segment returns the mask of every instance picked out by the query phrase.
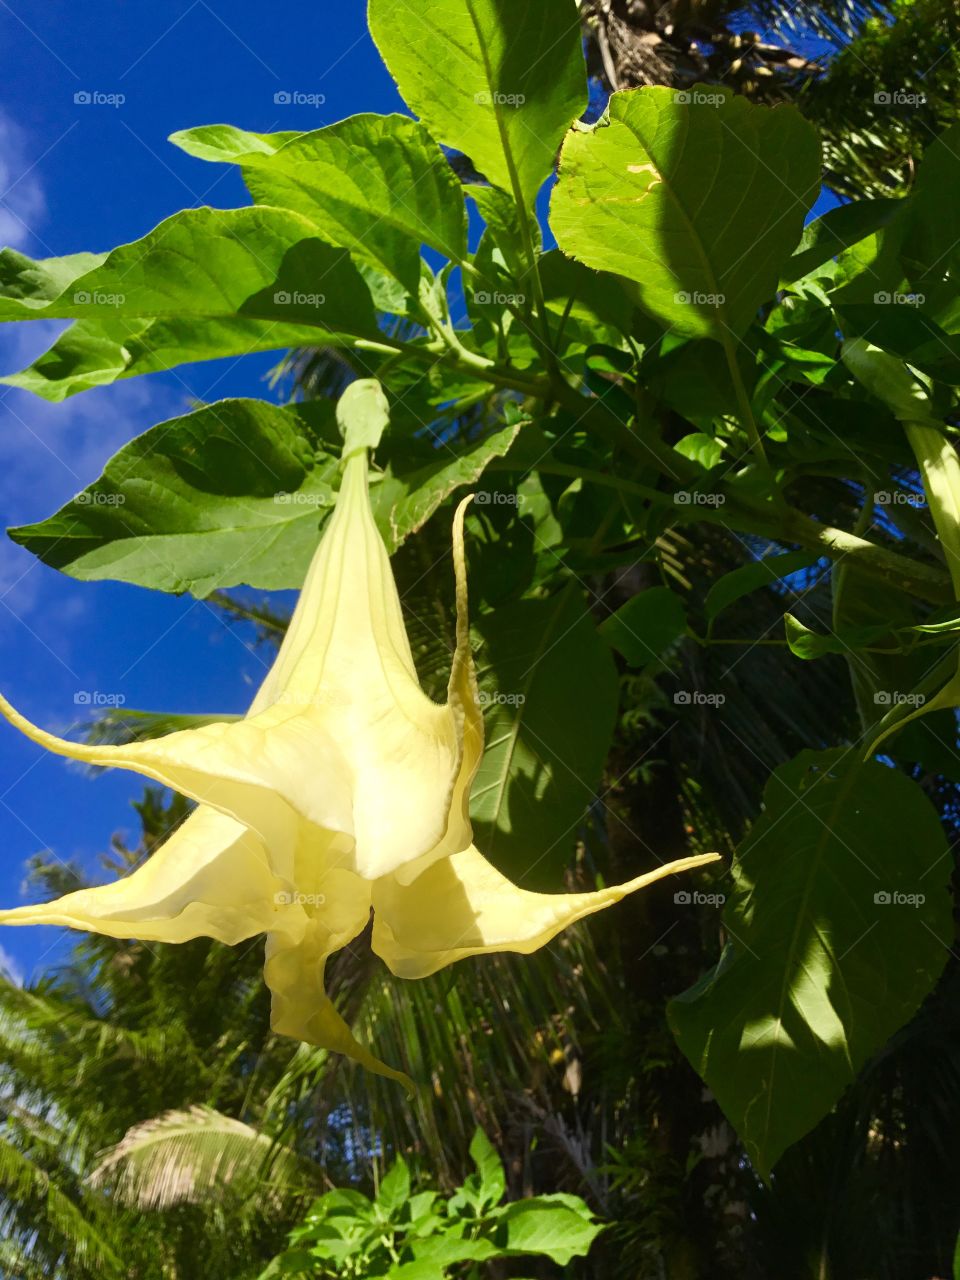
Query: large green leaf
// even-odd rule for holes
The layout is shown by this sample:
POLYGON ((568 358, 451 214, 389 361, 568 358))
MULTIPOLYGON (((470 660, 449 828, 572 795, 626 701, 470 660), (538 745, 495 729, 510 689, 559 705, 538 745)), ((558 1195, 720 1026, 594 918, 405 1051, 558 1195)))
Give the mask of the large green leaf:
POLYGON ((456 262, 466 257, 466 212, 459 181, 437 145, 423 126, 405 116, 362 114, 310 133, 289 137, 285 145, 271 149, 268 138, 210 126, 173 135, 178 144, 194 153, 241 163, 246 184, 257 204, 292 209, 310 219, 325 240, 351 250, 355 258, 394 276, 416 297, 421 275, 420 245, 426 243, 456 262), (236 154, 248 138, 255 149, 245 154, 236 154), (214 142, 222 143, 222 151, 216 152, 214 142))
POLYGON ((14 249, 6 248, 0 251, 0 303, 5 299, 16 299, 21 303, 24 311, 41 308, 57 297, 76 279, 86 274, 101 264, 106 254, 79 253, 58 258, 34 260, 14 249))
POLYGON ((389 441, 389 460, 382 480, 374 492, 374 504, 379 526, 389 551, 393 551, 407 536, 419 530, 444 499, 457 488, 477 481, 490 461, 507 453, 520 431, 520 424, 513 424, 469 443, 458 440, 451 442, 425 437, 389 441))
POLYGON ((142 321, 108 320, 79 320, 70 325, 47 351, 22 371, 0 378, 0 383, 25 389, 55 403, 75 394, 125 378, 171 368, 186 363, 322 343, 333 345, 340 340, 337 335, 322 333, 309 325, 240 318, 228 320, 179 320, 174 318, 142 321))
POLYGON ((820 160, 816 134, 793 107, 757 107, 719 87, 700 86, 686 95, 658 86, 613 94, 606 117, 593 128, 579 128, 567 135, 561 156, 560 179, 552 197, 551 225, 561 250, 586 265, 623 275, 636 283, 638 300, 659 322, 689 336, 721 337, 725 328, 743 335, 761 305, 774 296, 781 270, 801 235, 804 215, 814 199, 819 182, 820 160))
POLYGON ((568 863, 579 825, 596 794, 616 719, 617 679, 613 660, 580 596, 567 589, 550 599, 524 599, 477 618, 475 626, 484 644, 480 656, 480 686, 486 714, 486 750, 472 791, 471 811, 480 847, 496 864, 529 887, 556 888, 560 870, 568 863))
POLYGON ((466 153, 492 184, 516 195, 528 207, 551 169, 564 132, 586 107, 587 95, 579 13, 575 0, 438 0, 369 0, 370 31, 407 104, 420 117, 438 141, 466 153))
POLYGON ((655 586, 638 593, 601 624, 600 633, 610 645, 623 655, 631 666, 644 666, 656 662, 658 671, 661 665, 658 661, 663 652, 686 632, 686 612, 682 598, 667 587, 655 586))
POLYGON ((11 537, 48 564, 82 580, 115 579, 170 592, 190 591, 199 596, 241 582, 268 590, 299 586, 317 542, 318 528, 335 495, 338 457, 324 448, 323 429, 333 418, 327 401, 284 409, 257 400, 226 400, 157 425, 128 443, 108 462, 101 477, 45 521, 11 530, 11 537))
MULTIPOLYGON (((139 241, 117 248, 92 269, 75 276, 60 293, 48 300, 17 293, 19 279, 0 291, 0 320, 41 318, 122 321, 163 320, 171 322, 234 322, 239 318, 310 326, 316 343, 324 341, 324 335, 341 333, 377 337, 378 331, 370 293, 348 253, 317 238, 314 224, 292 211, 258 207, 235 210, 192 209, 172 216, 139 241)), ((48 264, 36 263, 39 273, 48 264)))
POLYGON ((560 1193, 518 1201, 506 1206, 498 1221, 497 1241, 504 1240, 504 1252, 509 1255, 535 1254, 547 1256, 563 1267, 574 1258, 586 1256, 596 1236, 604 1229, 603 1224, 595 1222, 586 1206, 574 1197, 560 1193))
POLYGON ((898 771, 873 762, 860 763, 857 750, 804 752, 772 775, 765 792, 763 812, 737 854, 733 891, 722 917, 730 940, 716 968, 669 1006, 669 1016, 681 1048, 710 1087, 739 1134, 754 1165, 765 1177, 782 1153, 829 1111, 866 1061, 914 1013, 942 971, 954 933, 948 886, 953 866, 936 811, 919 786, 898 771))
POLYGON ((943 132, 926 151, 910 196, 899 202, 895 217, 860 251, 852 250, 850 270, 860 268, 856 276, 833 296, 843 304, 847 331, 873 337, 870 314, 865 309, 868 304, 915 309, 949 335, 960 333, 960 299, 956 283, 960 268, 960 122, 943 132))
MULTIPOLYGON (((11 530, 11 537, 50 565, 82 580, 115 579, 170 592, 189 591, 198 596, 241 583, 264 589, 299 588, 317 542, 319 529, 334 501, 338 472, 339 442, 329 400, 281 408, 259 400, 226 400, 156 426, 122 448, 107 464, 103 476, 45 521, 11 530)), ((453 490, 476 479, 491 458, 506 453, 519 428, 514 425, 455 450, 442 446, 383 445, 377 455, 388 467, 372 492, 377 521, 392 550, 417 529, 453 490)))

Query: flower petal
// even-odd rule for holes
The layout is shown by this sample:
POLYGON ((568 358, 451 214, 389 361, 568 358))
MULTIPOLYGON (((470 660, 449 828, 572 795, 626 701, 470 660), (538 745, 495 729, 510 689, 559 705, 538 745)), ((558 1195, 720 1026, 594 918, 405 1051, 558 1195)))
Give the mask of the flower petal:
POLYGON ((370 907, 370 884, 351 872, 339 869, 323 877, 325 891, 315 908, 304 936, 296 942, 288 935, 270 933, 267 938, 264 976, 272 994, 271 1025, 275 1032, 346 1055, 375 1073, 397 1080, 413 1094, 414 1086, 408 1077, 377 1059, 358 1041, 326 993, 324 986, 325 965, 330 955, 350 942, 367 926, 370 907))
POLYGON ((180 943, 202 935, 231 945, 283 924, 295 939, 302 934, 307 921, 303 911, 279 905, 288 898, 283 883, 271 873, 262 845, 250 831, 216 811, 201 806, 138 869, 113 883, 68 894, 52 902, 0 911, 0 924, 50 924, 91 931, 113 937, 180 943))
POLYGON ((375 912, 372 947, 397 977, 421 979, 462 958, 487 952, 510 951, 528 954, 540 948, 571 923, 615 903, 627 895, 667 875, 718 860, 719 854, 698 855, 674 861, 625 883, 594 892, 567 894, 539 894, 520 889, 499 873, 473 846, 431 867, 409 886, 401 885, 396 877, 389 877, 374 885, 373 902, 375 912))
POLYGON ((389 558, 373 520, 368 497, 366 451, 361 449, 347 460, 338 505, 316 554, 284 644, 247 717, 240 722, 211 724, 154 740, 115 746, 71 743, 32 725, 0 696, 0 711, 23 733, 51 751, 92 764, 134 770, 213 807, 255 831, 269 849, 278 873, 288 876, 302 823, 355 840, 354 866, 370 881, 426 855, 440 856, 467 846, 471 836, 466 800, 483 744, 467 632, 461 508, 455 523, 454 558, 457 572, 458 642, 447 706, 434 703, 419 689, 389 558))

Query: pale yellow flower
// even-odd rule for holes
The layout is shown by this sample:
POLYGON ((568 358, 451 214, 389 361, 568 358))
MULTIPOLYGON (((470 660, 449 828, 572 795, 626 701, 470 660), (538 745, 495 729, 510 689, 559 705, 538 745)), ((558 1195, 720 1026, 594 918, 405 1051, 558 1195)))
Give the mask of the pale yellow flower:
POLYGON ((345 439, 341 489, 277 658, 245 718, 129 745, 87 745, 63 740, 31 724, 0 696, 0 711, 28 737, 56 753, 96 765, 131 769, 199 801, 198 808, 143 866, 116 883, 76 892, 51 903, 0 911, 0 924, 60 924, 112 936, 179 943, 203 935, 231 945, 258 934, 267 935, 265 977, 272 994, 272 1026, 280 1033, 348 1054, 372 1070, 410 1083, 358 1043, 324 991, 324 967, 329 956, 361 934, 374 910, 373 949, 399 977, 423 977, 465 956, 506 949, 529 954, 570 924, 665 875, 715 859, 713 854, 682 859, 619 886, 594 893, 547 895, 526 892, 499 875, 474 847, 468 809, 470 787, 483 750, 483 728, 468 636, 462 502, 453 523, 457 640, 445 704, 434 703, 419 686, 389 559, 374 522, 368 495, 367 456, 386 424, 386 403, 378 383, 366 379, 349 387, 337 411, 345 439))

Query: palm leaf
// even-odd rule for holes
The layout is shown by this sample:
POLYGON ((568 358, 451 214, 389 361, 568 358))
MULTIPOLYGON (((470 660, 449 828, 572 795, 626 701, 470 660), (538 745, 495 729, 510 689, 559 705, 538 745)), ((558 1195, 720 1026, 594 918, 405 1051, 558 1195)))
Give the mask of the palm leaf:
POLYGON ((131 1127, 119 1142, 102 1153, 88 1178, 91 1186, 110 1187, 120 1203, 143 1209, 166 1209, 179 1204, 198 1204, 220 1195, 226 1187, 243 1196, 254 1190, 267 1193, 264 1203, 279 1203, 299 1196, 318 1181, 308 1162, 250 1125, 206 1106, 195 1106, 188 1109, 171 1111, 131 1127))

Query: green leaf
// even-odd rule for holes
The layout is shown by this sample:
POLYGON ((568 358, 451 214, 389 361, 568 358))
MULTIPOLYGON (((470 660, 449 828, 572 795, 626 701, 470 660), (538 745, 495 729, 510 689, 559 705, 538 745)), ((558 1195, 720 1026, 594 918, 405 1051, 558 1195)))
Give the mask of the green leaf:
POLYGON ((207 161, 236 163, 253 155, 272 155, 287 143, 303 136, 302 132, 292 131, 263 134, 245 131, 230 125, 210 125, 196 127, 176 132, 169 136, 168 141, 190 155, 207 161))
MULTIPOLYGON (((281 408, 259 400, 225 400, 153 427, 120 450, 107 464, 101 477, 45 521, 10 530, 11 537, 49 565, 82 580, 116 579, 160 590, 206 596, 215 590, 242 584, 269 590, 300 587, 315 548, 322 523, 334 501, 339 469, 340 443, 331 402, 323 400, 281 408)), ((391 552, 422 525, 450 493, 478 478, 489 461, 507 452, 520 428, 516 424, 455 449, 427 441, 385 440, 376 457, 388 468, 371 493, 375 517, 391 552)))
POLYGON ((413 6, 409 0, 369 0, 369 29, 405 101, 438 141, 465 153, 492 184, 517 196, 527 208, 551 170, 563 134, 586 107, 587 95, 579 11, 575 0, 527 0, 518 5, 506 0, 424 0, 413 6))
POLYGON ((112 384, 119 379, 167 369, 185 363, 317 344, 321 340, 335 346, 338 342, 336 335, 319 335, 316 329, 306 325, 240 318, 226 321, 196 320, 97 321, 81 320, 74 322, 45 353, 23 371, 0 378, 0 383, 18 387, 55 403, 94 387, 112 384))
MULTIPOLYGON (((369 290, 346 251, 318 240, 312 222, 288 210, 249 208, 225 211, 202 208, 183 211, 166 220, 141 240, 113 250, 101 264, 71 280, 62 292, 46 302, 0 290, 0 320, 74 318, 108 322, 140 320, 235 322, 238 318, 310 326, 315 344, 325 341, 325 334, 376 337, 379 332, 369 290)), ((39 271, 48 264, 34 264, 39 271)))
POLYGON ((781 276, 781 283, 785 285, 800 280, 837 255, 887 225, 902 203, 896 199, 882 198, 860 200, 832 209, 806 226, 796 251, 786 264, 781 276))
POLYGON ((605 1228, 594 1220, 586 1206, 574 1197, 562 1195, 548 1195, 515 1202, 507 1206, 498 1222, 497 1243, 503 1243, 504 1252, 514 1256, 529 1254, 545 1255, 559 1265, 566 1266, 574 1257, 585 1257, 597 1235, 605 1228))
POLYGON ((550 310, 562 315, 567 312, 589 324, 611 325, 623 333, 630 333, 635 308, 623 281, 612 274, 594 272, 556 250, 550 250, 539 257, 538 264, 546 305, 550 310))
MULTIPOLYGON (((25 317, 30 308, 39 309, 59 296, 74 281, 98 267, 106 259, 104 254, 82 253, 36 261, 11 248, 0 249, 0 306, 4 299, 16 300, 21 305, 25 317)), ((0 310, 0 318, 5 318, 0 310)))
POLYGON ((763 588, 783 585, 784 579, 811 566, 817 562, 818 557, 810 552, 802 551, 769 556, 739 567, 726 574, 712 586, 705 597, 704 608, 707 619, 711 622, 735 602, 748 595, 763 588))
POLYGON ((816 135, 793 107, 760 107, 717 87, 699 86, 687 95, 656 86, 612 94, 607 117, 592 128, 579 128, 568 135, 561 154, 560 178, 551 201, 551 225, 562 252, 590 266, 635 280, 639 302, 656 320, 682 334, 723 339, 726 329, 740 337, 754 319, 759 307, 774 295, 782 268, 801 233, 804 218, 819 185, 820 158, 816 135))
POLYGON ((506 1182, 502 1160, 482 1129, 478 1127, 475 1132, 470 1144, 469 1153, 477 1170, 480 1181, 480 1198, 483 1209, 500 1203, 506 1191, 506 1182))
POLYGON ((834 301, 846 308, 852 304, 868 304, 884 297, 895 306, 898 299, 912 299, 924 315, 948 334, 960 333, 960 299, 955 283, 960 272, 960 202, 956 197, 960 187, 960 122, 943 131, 926 151, 910 195, 900 202, 894 218, 880 231, 864 256, 852 250, 853 265, 860 270, 848 284, 833 295, 834 301))
POLYGON ((909 362, 913 367, 951 385, 960 385, 960 333, 948 333, 918 306, 909 301, 910 295, 898 295, 878 291, 874 297, 879 300, 872 303, 841 305, 836 308, 845 336, 868 335, 872 344, 909 362))
POLYGON ((395 1218, 408 1202, 411 1190, 411 1180, 409 1168, 404 1160, 399 1155, 383 1180, 377 1198, 377 1204, 389 1219, 395 1218))
POLYGON ((773 774, 765 790, 763 812, 739 850, 733 869, 734 889, 722 917, 730 940, 717 967, 667 1009, 680 1047, 707 1083, 740 1136, 755 1167, 765 1178, 781 1154, 826 1115, 869 1057, 914 1013, 942 971, 954 933, 948 887, 952 866, 937 813, 920 786, 898 771, 876 763, 859 763, 857 751, 804 752, 773 774))
POLYGON ((814 660, 829 654, 849 655, 852 650, 871 645, 890 633, 887 622, 856 627, 847 627, 838 632, 827 634, 814 632, 790 613, 785 613, 784 618, 786 640, 791 651, 795 656, 805 660, 814 660))
MULTIPOLYGON (((522 213, 510 195, 496 187, 473 183, 463 189, 473 199, 486 225, 484 235, 500 253, 508 275, 516 280, 518 289, 525 287, 521 279, 530 268, 523 251, 523 232, 521 218, 526 218, 529 235, 535 250, 539 252, 541 245, 541 230, 535 214, 531 212, 522 213)), ((487 247, 481 240, 482 249, 476 255, 477 261, 486 256, 487 247)))
POLYGON ((601 625, 598 631, 608 643, 625 657, 631 666, 645 666, 656 659, 686 632, 686 614, 683 600, 666 586, 650 587, 637 594, 601 625))
MULTIPOLYGON (((396 278, 413 297, 417 296, 421 275, 420 245, 426 243, 454 261, 464 260, 467 251, 465 207, 459 181, 437 145, 422 125, 404 116, 360 114, 313 132, 291 136, 284 146, 271 147, 263 135, 242 135, 266 143, 248 154, 230 154, 230 143, 242 145, 242 138, 229 138, 221 158, 241 163, 247 187, 257 204, 292 209, 310 220, 325 240, 350 250, 354 258, 396 278)), ((175 135, 181 145, 194 146, 194 134, 201 134, 200 146, 209 150, 209 128, 175 135)))
POLYGON ((155 426, 122 448, 107 464, 101 477, 47 520, 11 530, 11 537, 46 563, 84 581, 110 578, 171 592, 190 591, 199 596, 243 582, 266 590, 300 586, 317 541, 320 522, 334 501, 339 451, 327 452, 323 438, 337 440, 328 401, 282 409, 261 401, 227 400, 155 426))
POLYGON ((471 811, 479 846, 501 869, 530 888, 556 888, 560 871, 568 862, 578 826, 595 796, 615 724, 618 683, 613 660, 580 596, 568 589, 549 599, 528 599, 506 605, 474 621, 483 646, 479 654, 481 695, 486 711, 486 748, 472 792, 471 811))
POLYGON ((390 441, 390 456, 384 477, 374 493, 374 507, 380 529, 388 549, 392 553, 409 535, 418 531, 446 498, 457 488, 475 483, 492 460, 506 455, 519 434, 522 424, 515 423, 472 441, 436 441, 429 437, 399 438, 390 441))

